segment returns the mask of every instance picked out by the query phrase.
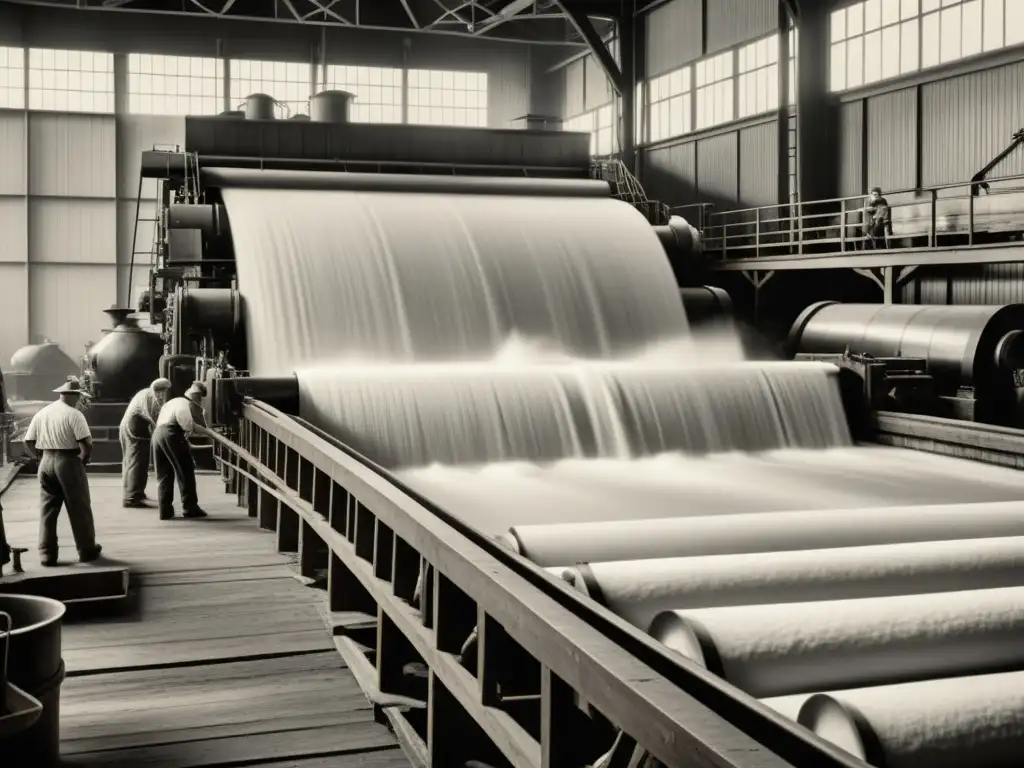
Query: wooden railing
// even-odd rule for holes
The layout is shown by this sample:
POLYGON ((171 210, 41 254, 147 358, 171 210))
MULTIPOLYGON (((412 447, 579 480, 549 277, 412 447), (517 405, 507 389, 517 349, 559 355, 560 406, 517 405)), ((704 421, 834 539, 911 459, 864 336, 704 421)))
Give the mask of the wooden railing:
MULTIPOLYGON (((716 259, 753 258, 760 255, 848 253, 869 247, 865 234, 863 219, 866 196, 861 196, 783 204, 718 212, 702 208, 705 225, 702 230, 703 251, 716 259)), ((1024 230, 1024 174, 990 180, 991 192, 976 197, 971 194, 972 182, 882 192, 892 210, 892 234, 888 238, 888 247, 918 247, 931 248, 954 245, 967 246, 1019 236, 1024 230)))
POLYGON ((334 617, 363 616, 363 627, 376 626, 372 654, 371 686, 390 699, 389 720, 410 741, 421 765, 459 768, 469 761, 526 768, 579 768, 591 764, 609 768, 646 754, 671 767, 728 768, 854 768, 860 765, 695 665, 671 655, 664 647, 542 570, 455 521, 381 470, 300 420, 256 402, 247 402, 236 438, 216 437, 217 451, 228 487, 262 528, 276 532, 277 551, 296 554, 300 572, 313 581, 326 571, 328 607, 334 617), (409 664, 428 670, 419 696, 409 685, 409 664), (616 748, 597 763, 598 755, 615 741, 616 748))

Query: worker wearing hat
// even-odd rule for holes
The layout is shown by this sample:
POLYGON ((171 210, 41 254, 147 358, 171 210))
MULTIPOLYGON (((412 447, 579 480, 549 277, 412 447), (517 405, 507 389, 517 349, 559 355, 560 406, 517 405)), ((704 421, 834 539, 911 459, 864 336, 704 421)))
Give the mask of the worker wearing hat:
POLYGON ((153 435, 154 458, 158 485, 158 504, 161 521, 174 518, 174 486, 177 481, 185 518, 199 518, 208 516, 198 505, 195 469, 188 438, 192 434, 205 432, 207 428, 202 409, 203 400, 208 392, 202 382, 194 382, 184 396, 168 400, 161 408, 153 435))
POLYGON ((119 438, 122 451, 122 472, 123 506, 127 508, 148 508, 145 491, 148 478, 151 448, 151 437, 162 407, 166 400, 172 383, 167 378, 158 378, 148 387, 136 393, 128 405, 119 426, 119 438))
POLYGON ((56 566, 58 551, 57 526, 61 507, 66 507, 80 562, 92 562, 100 556, 102 548, 96 541, 92 507, 86 468, 90 460, 92 449, 91 430, 79 406, 82 397, 87 397, 77 377, 71 377, 54 391, 60 398, 34 414, 24 437, 24 445, 30 456, 39 460, 38 476, 41 492, 41 511, 39 549, 41 565, 56 566))

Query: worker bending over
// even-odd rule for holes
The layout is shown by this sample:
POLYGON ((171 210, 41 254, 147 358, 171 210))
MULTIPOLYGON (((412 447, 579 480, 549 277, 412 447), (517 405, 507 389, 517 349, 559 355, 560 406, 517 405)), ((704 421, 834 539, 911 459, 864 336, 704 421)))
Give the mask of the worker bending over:
POLYGON ((207 431, 202 409, 202 401, 206 394, 206 386, 200 382, 194 382, 184 396, 168 400, 161 408, 153 435, 154 458, 158 485, 158 507, 161 521, 174 518, 174 486, 176 478, 183 509, 183 518, 205 518, 208 514, 200 508, 198 502, 195 468, 188 439, 193 434, 207 431))
POLYGON ((60 394, 58 400, 44 407, 33 416, 24 437, 24 445, 30 456, 39 459, 38 477, 41 491, 41 517, 38 549, 42 566, 53 566, 57 564, 58 547, 57 526, 62 505, 66 507, 80 562, 92 562, 100 556, 102 548, 96 541, 93 514, 86 468, 90 460, 92 449, 91 431, 84 415, 78 407, 81 397, 85 396, 77 377, 68 377, 67 381, 53 392, 60 394))
POLYGON ((119 427, 119 436, 122 453, 122 470, 123 504, 125 508, 148 508, 145 492, 148 478, 151 448, 151 437, 162 406, 166 402, 171 383, 167 378, 158 378, 148 387, 136 393, 128 405, 119 427))

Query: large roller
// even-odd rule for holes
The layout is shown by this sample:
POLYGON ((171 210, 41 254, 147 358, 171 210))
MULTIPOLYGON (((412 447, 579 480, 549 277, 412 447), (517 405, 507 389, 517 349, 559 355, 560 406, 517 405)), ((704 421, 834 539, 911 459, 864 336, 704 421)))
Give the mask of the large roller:
POLYGON ((843 688, 904 682, 948 676, 994 672, 1024 666, 1024 587, 845 600, 672 611, 660 613, 651 624, 650 634, 673 650, 713 672, 753 696, 763 698, 843 688))
MULTIPOLYGON (((1024 754, 1024 672, 1016 671, 832 692, 812 696, 799 708, 798 721, 821 737, 877 768, 1019 768, 1024 754)), ((775 700, 777 708, 789 715, 791 699, 775 700)))
POLYGON ((1016 586, 1024 586, 1024 537, 925 542, 844 548, 582 564, 566 571, 562 578, 644 631, 657 614, 667 610, 837 600, 1016 586))
POLYGON ((586 523, 515 526, 499 540, 540 566, 570 566, 574 563, 805 550, 916 542, 1024 535, 1024 502, 1002 503, 789 512, 586 523))
POLYGON ((1013 410, 1014 371, 1024 367, 1024 304, 973 306, 937 306, 842 304, 834 302, 820 302, 809 307, 797 318, 790 332, 789 343, 793 354, 841 354, 847 351, 881 357, 923 358, 940 394, 953 398, 965 391, 977 401, 975 420, 1006 422, 1006 409, 1013 410))

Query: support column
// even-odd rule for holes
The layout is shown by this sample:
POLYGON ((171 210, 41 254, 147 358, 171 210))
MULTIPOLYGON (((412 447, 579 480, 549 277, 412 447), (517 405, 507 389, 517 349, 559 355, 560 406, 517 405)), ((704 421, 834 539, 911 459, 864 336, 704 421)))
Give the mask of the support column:
POLYGON ((838 100, 829 90, 828 62, 830 58, 829 31, 829 3, 802 3, 797 28, 799 58, 810 66, 797 66, 796 108, 798 116, 797 155, 798 196, 802 202, 839 197, 839 173, 838 100))
POLYGON ((618 30, 619 57, 622 76, 621 111, 621 128, 619 140, 621 151, 621 160, 629 171, 636 176, 638 170, 636 152, 636 110, 643 107, 636 102, 637 86, 642 76, 643 69, 640 65, 647 58, 642 35, 637 34, 638 24, 636 17, 627 9, 619 19, 618 30))
POLYGON ((777 202, 781 205, 788 203, 790 196, 789 163, 790 95, 796 90, 796 84, 790 81, 789 60, 791 56, 789 34, 790 16, 787 2, 781 0, 778 4, 779 26, 778 64, 779 96, 779 104, 777 120, 777 151, 778 179, 777 202))

